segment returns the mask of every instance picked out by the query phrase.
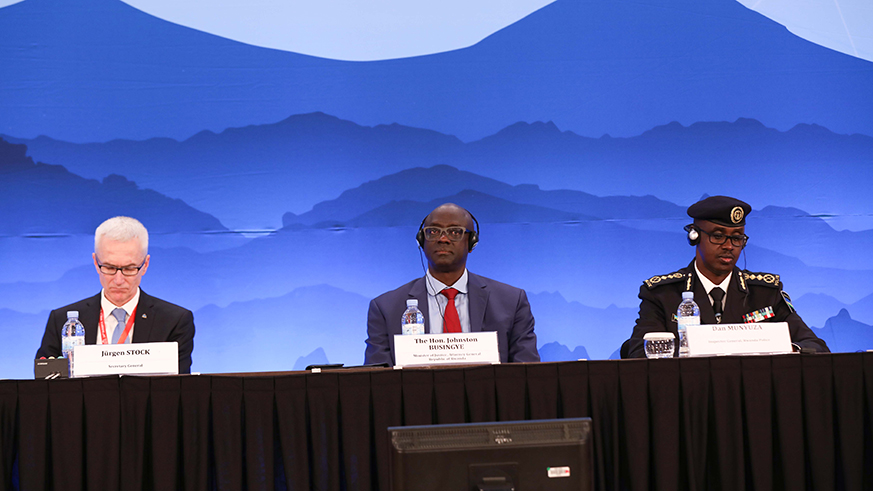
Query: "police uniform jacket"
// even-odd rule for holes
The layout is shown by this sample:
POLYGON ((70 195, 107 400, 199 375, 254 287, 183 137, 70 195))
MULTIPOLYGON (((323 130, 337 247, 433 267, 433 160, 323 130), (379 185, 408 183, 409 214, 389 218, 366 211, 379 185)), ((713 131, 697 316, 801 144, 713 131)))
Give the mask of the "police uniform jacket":
MULTIPOLYGON (((684 291, 693 291, 695 301, 699 307, 701 324, 716 324, 715 314, 708 295, 697 277, 692 262, 689 266, 667 275, 657 275, 645 281, 640 290, 639 297, 641 301, 639 315, 631 337, 621 347, 621 358, 635 358, 644 357, 643 335, 650 332, 672 332, 678 338, 676 313, 684 291)), ((744 315, 752 313, 762 313, 767 316, 771 315, 767 307, 772 309, 772 316, 758 322, 787 322, 792 342, 800 348, 810 348, 820 352, 830 352, 825 342, 818 338, 795 311, 787 294, 782 291, 782 284, 778 275, 767 273, 756 273, 734 267, 726 296, 721 324, 744 323, 744 315)))

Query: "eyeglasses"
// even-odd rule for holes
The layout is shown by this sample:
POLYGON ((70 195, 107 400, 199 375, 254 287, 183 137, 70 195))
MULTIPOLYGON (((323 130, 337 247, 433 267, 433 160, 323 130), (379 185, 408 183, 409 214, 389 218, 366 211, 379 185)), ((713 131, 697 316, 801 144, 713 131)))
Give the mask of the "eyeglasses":
POLYGON ((738 247, 743 247, 747 242, 749 238, 747 235, 733 235, 729 236, 720 232, 710 233, 698 228, 699 231, 709 236, 709 242, 716 245, 723 245, 729 238, 733 246, 738 247))
POLYGON ((98 266, 102 274, 109 275, 114 275, 120 270, 123 276, 136 276, 139 272, 144 266, 145 258, 140 266, 132 266, 118 267, 101 264, 98 259, 98 266))
POLYGON ((437 241, 444 233, 447 238, 454 242, 461 240, 466 233, 471 232, 463 227, 450 227, 446 228, 434 227, 425 227, 423 230, 424 236, 427 241, 437 241))

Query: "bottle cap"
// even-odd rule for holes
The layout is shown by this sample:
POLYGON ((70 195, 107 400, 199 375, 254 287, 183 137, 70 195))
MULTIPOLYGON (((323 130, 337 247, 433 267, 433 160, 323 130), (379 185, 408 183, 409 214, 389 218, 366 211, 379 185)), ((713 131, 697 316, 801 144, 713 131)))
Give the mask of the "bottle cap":
POLYGON ((67 318, 78 318, 79 316, 79 312, 77 311, 67 311, 67 318))
POLYGON ((692 299, 693 301, 694 293, 695 292, 689 291, 684 291, 682 294, 682 296, 683 300, 688 299, 692 299))
POLYGON ((675 338, 671 332, 651 332, 644 335, 644 340, 650 340, 657 341, 670 340, 675 338))
POLYGON ((407 307, 417 307, 418 305, 418 300, 416 299, 407 299, 406 302, 407 307))

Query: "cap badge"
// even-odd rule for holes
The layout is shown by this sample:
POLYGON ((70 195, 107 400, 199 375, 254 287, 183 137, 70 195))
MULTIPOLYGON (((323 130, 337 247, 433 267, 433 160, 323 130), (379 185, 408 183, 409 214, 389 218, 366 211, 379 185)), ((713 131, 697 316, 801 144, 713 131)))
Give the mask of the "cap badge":
POLYGON ((737 224, 743 221, 744 216, 744 212, 741 206, 735 206, 731 211, 731 219, 734 224, 737 224))

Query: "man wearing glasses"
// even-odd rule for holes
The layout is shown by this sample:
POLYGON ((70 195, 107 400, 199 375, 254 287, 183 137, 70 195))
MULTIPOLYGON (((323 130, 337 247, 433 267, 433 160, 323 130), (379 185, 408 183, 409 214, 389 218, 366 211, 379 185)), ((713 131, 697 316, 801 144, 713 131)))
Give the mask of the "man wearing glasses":
POLYGON ((371 300, 368 315, 368 336, 365 353, 365 364, 387 363, 394 366, 394 335, 401 334, 401 317, 406 308, 406 299, 418 299, 418 306, 424 316, 426 333, 472 332, 497 331, 501 362, 535 362, 540 360, 537 349, 534 321, 526 295, 523 290, 471 273, 466 268, 467 255, 478 243, 478 224, 470 213, 458 205, 447 203, 436 208, 421 223, 416 238, 429 263, 424 276, 371 300))
POLYGON ((694 204, 686 210, 694 222, 686 227, 689 243, 696 247, 696 257, 687 267, 666 275, 657 275, 645 281, 640 290, 639 297, 641 301, 639 316, 632 335, 621 347, 621 358, 644 358, 643 336, 649 332, 672 332, 678 340, 676 313, 684 291, 693 291, 695 301, 700 309, 700 320, 702 324, 758 322, 787 322, 795 349, 829 352, 825 343, 815 335, 795 311, 787 293, 783 292, 779 275, 741 270, 735 266, 739 255, 747 243, 749 237, 744 234, 745 218, 751 211, 751 206, 737 199, 723 196, 711 196, 694 204))
POLYGON ((61 330, 67 318, 67 311, 78 311, 80 320, 85 327, 85 344, 120 344, 177 341, 179 351, 179 373, 190 373, 195 329, 191 311, 149 295, 138 287, 149 266, 148 243, 148 232, 138 220, 128 217, 114 217, 102 223, 95 232, 95 251, 92 256, 103 290, 94 296, 55 310, 50 313, 42 343, 36 355, 37 358, 61 355, 61 330))

